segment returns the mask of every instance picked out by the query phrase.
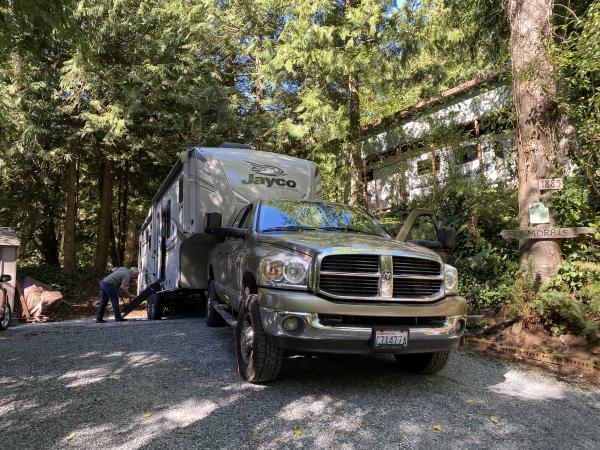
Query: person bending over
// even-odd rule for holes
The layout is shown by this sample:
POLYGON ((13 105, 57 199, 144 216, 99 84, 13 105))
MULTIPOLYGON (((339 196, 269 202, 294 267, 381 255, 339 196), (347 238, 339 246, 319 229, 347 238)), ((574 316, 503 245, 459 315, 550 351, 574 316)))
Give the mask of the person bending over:
POLYGON ((119 294, 124 297, 129 298, 135 297, 128 290, 131 277, 137 276, 138 272, 137 267, 119 267, 103 279, 100 284, 100 296, 99 307, 96 319, 96 323, 104 323, 107 321, 103 320, 105 309, 109 299, 111 303, 116 323, 117 322, 128 320, 121 317, 119 303, 119 294))

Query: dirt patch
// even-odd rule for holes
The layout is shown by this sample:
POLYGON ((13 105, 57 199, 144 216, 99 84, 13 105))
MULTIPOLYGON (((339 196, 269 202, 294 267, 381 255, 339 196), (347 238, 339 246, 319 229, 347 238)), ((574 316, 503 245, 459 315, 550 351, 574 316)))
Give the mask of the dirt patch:
POLYGON ((508 318, 502 310, 479 310, 472 313, 481 317, 471 322, 467 332, 469 337, 480 338, 512 347, 525 348, 546 353, 557 354, 565 357, 585 359, 600 358, 600 343, 591 344, 582 336, 571 334, 556 336, 550 335, 540 324, 531 324, 524 321, 508 318))
MULTIPOLYGON (((72 304, 65 302, 61 304, 56 313, 56 321, 87 319, 91 319, 96 316, 98 307, 98 302, 91 301, 83 304, 72 304)), ((127 315, 127 318, 133 318, 138 319, 147 317, 145 303, 143 305, 134 310, 127 315)), ((108 320, 113 318, 112 308, 109 303, 106 309, 104 318, 108 320)), ((120 307, 123 308, 126 302, 120 302, 120 307)))

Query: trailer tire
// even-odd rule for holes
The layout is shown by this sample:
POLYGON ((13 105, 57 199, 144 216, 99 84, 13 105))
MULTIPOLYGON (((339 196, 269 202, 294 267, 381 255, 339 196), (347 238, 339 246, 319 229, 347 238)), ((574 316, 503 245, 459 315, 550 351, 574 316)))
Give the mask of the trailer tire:
POLYGON ((10 324, 11 318, 12 318, 12 314, 10 306, 11 305, 7 302, 5 307, 4 314, 1 320, 0 321, 0 331, 3 330, 7 329, 10 324))
POLYGON ((205 310, 206 324, 207 327, 223 327, 227 325, 227 322, 223 318, 216 310, 214 306, 218 301, 218 299, 214 285, 214 280, 210 280, 206 297, 206 306, 205 310))
POLYGON ((438 372, 445 367, 449 359, 450 351, 438 351, 440 352, 408 354, 396 354, 395 357, 398 363, 399 363, 407 370, 414 373, 427 374, 433 374, 438 372))
POLYGON ((250 293, 246 298, 240 310, 235 330, 236 355, 240 372, 246 380, 252 383, 263 383, 271 381, 277 378, 283 365, 284 351, 270 341, 264 331, 260 315, 258 296, 250 293))
POLYGON ((148 298, 147 303, 147 316, 148 320, 160 320, 164 312, 164 305, 159 295, 155 293, 148 298))

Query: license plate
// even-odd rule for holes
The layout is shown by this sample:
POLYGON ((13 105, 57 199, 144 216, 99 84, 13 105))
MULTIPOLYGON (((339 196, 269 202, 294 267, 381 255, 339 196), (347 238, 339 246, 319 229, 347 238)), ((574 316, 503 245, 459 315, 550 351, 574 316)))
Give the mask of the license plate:
POLYGON ((406 348, 408 345, 408 340, 409 332, 406 330, 402 331, 400 330, 375 330, 374 338, 373 342, 375 348, 406 348))

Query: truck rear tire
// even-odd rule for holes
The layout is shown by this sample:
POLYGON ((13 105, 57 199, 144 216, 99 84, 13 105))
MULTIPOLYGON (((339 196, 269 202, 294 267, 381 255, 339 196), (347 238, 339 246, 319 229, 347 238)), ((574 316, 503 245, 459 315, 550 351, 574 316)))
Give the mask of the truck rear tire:
POLYGON ((11 319, 12 315, 10 305, 7 301, 4 312, 4 314, 1 320, 0 321, 0 331, 3 330, 7 329, 10 324, 11 319))
POLYGON ((264 383, 276 379, 281 369, 284 357, 284 351, 269 341, 262 326, 258 298, 257 294, 250 294, 246 299, 239 313, 235 331, 235 337, 236 353, 239 369, 245 379, 252 383, 264 383))
POLYGON ((433 374, 443 369, 448 362, 450 351, 440 351, 440 352, 409 354, 398 354, 394 355, 398 363, 399 363, 407 370, 414 373, 427 374, 433 374))
POLYGON ((147 301, 147 316, 148 320, 160 320, 164 312, 164 305, 159 295, 155 293, 150 296, 147 301))
POLYGON ((214 280, 210 280, 206 297, 206 311, 205 315, 206 319, 206 327, 223 327, 227 325, 227 323, 220 314, 216 311, 215 306, 218 302, 216 291, 214 285, 214 280))

